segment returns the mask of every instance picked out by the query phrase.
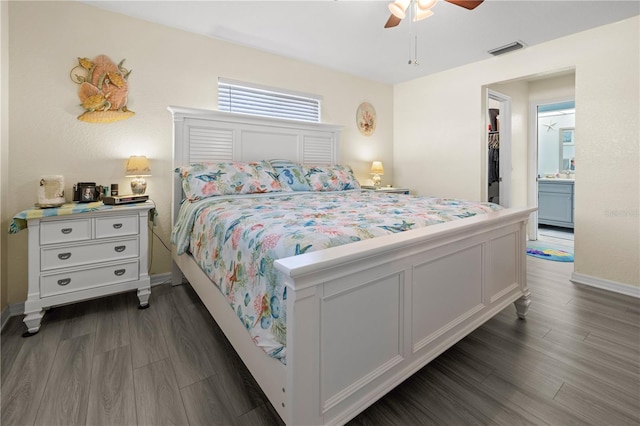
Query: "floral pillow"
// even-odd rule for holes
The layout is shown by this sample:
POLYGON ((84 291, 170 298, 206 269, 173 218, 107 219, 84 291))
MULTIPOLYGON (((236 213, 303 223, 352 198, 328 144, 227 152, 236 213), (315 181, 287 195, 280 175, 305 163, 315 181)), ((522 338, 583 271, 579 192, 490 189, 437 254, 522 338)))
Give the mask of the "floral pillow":
POLYGON ((200 163, 175 169, 182 179, 182 184, 186 199, 190 201, 194 201, 213 196, 273 192, 287 191, 278 180, 276 172, 268 162, 236 162, 200 163))
POLYGON ((338 191, 352 189, 359 189, 360 185, 356 179, 350 166, 345 165, 315 166, 305 165, 303 167, 304 175, 307 179, 313 191, 338 191))
POLYGON ((271 160, 270 163, 273 167, 278 175, 278 179, 285 189, 287 187, 294 191, 311 191, 311 187, 304 175, 305 173, 301 165, 287 160, 271 160))

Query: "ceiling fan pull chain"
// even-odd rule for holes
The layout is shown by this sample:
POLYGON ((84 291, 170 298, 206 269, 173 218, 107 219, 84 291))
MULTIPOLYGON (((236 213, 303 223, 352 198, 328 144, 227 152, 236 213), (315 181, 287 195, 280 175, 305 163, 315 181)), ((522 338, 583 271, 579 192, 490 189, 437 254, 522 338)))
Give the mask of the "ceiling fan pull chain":
POLYGON ((415 24, 415 18, 417 11, 418 4, 417 0, 411 1, 410 8, 411 17, 410 21, 413 31, 413 40, 410 41, 410 52, 409 54, 410 58, 407 64, 417 66, 419 65, 417 58, 418 46, 418 41, 417 28, 415 24), (412 52, 414 55, 412 60, 411 56, 412 52), (411 49, 413 43, 413 53, 411 49))

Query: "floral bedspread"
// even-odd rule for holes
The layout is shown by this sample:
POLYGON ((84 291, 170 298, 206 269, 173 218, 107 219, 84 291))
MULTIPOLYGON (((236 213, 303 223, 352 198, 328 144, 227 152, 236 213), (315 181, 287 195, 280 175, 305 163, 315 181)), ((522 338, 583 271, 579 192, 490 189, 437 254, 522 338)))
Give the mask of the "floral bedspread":
POLYGON ((171 236, 179 254, 190 251, 199 265, 218 286, 251 335, 254 342, 268 354, 286 364, 286 287, 272 263, 277 259, 323 249, 361 240, 473 216, 502 208, 494 204, 436 198, 378 193, 371 191, 353 190, 336 192, 305 192, 214 197, 192 203, 184 202, 171 236))

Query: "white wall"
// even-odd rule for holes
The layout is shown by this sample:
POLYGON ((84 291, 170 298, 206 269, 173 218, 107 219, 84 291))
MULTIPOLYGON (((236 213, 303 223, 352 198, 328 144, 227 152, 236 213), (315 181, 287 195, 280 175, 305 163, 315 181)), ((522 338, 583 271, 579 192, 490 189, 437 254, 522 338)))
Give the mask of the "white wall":
MULTIPOLYGON (((344 126, 340 148, 342 162, 351 164, 359 180, 370 179, 369 168, 372 160, 383 160, 385 167, 383 183, 391 183, 393 178, 392 121, 392 87, 297 61, 112 13, 77 2, 9 2, 10 143, 8 201, 2 221, 5 230, 10 216, 35 204, 38 178, 43 174, 63 174, 69 195, 75 181, 95 181, 100 184, 117 183, 126 188, 130 180, 124 177, 125 159, 134 154, 146 155, 150 158, 153 176, 147 179, 149 194, 158 205, 159 223, 156 231, 168 245, 172 178, 172 120, 166 106, 173 105, 217 109, 217 78, 222 77, 323 95, 322 121, 344 126), (94 57, 104 53, 116 62, 126 58, 125 66, 131 70, 128 108, 137 113, 132 119, 110 124, 88 124, 75 119, 82 112, 77 95, 78 86, 69 80, 69 72, 77 63, 77 57, 94 57), (369 137, 361 136, 354 123, 357 106, 364 101, 373 103, 379 119, 375 133, 369 137)), ((10 272, 2 284, 12 304, 26 299, 26 232, 8 236, 8 260, 1 265, 10 272)), ((153 273, 168 272, 170 267, 170 255, 156 239, 154 244, 153 273)))
MULTIPOLYGON (((486 157, 484 137, 485 127, 485 107, 483 87, 502 82, 525 79, 575 68, 576 132, 576 161, 579 166, 576 172, 575 271, 585 275, 640 287, 640 223, 639 216, 640 194, 639 158, 640 110, 639 106, 640 74, 639 59, 640 17, 632 18, 501 56, 396 85, 394 89, 394 155, 396 185, 414 188, 419 194, 482 199, 486 157)), ((514 183, 513 193, 527 193, 526 180, 514 183)), ((513 150, 513 165, 527 163, 526 159, 518 158, 525 153, 513 150)))

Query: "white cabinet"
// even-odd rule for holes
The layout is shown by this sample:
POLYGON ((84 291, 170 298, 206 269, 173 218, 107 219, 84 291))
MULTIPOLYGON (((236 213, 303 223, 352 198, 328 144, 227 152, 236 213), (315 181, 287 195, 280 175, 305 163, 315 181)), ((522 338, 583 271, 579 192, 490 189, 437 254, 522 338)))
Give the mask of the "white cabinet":
POLYGON ((136 289, 141 308, 147 307, 150 294, 150 279, 148 273, 148 214, 155 204, 149 202, 114 208, 99 208, 94 211, 38 218, 28 220, 28 296, 26 301, 24 322, 30 334, 38 332, 45 309, 54 306, 103 296, 136 289))
POLYGON ((538 222, 541 224, 572 228, 574 227, 574 180, 556 179, 558 180, 551 180, 539 181, 538 188, 538 222))

